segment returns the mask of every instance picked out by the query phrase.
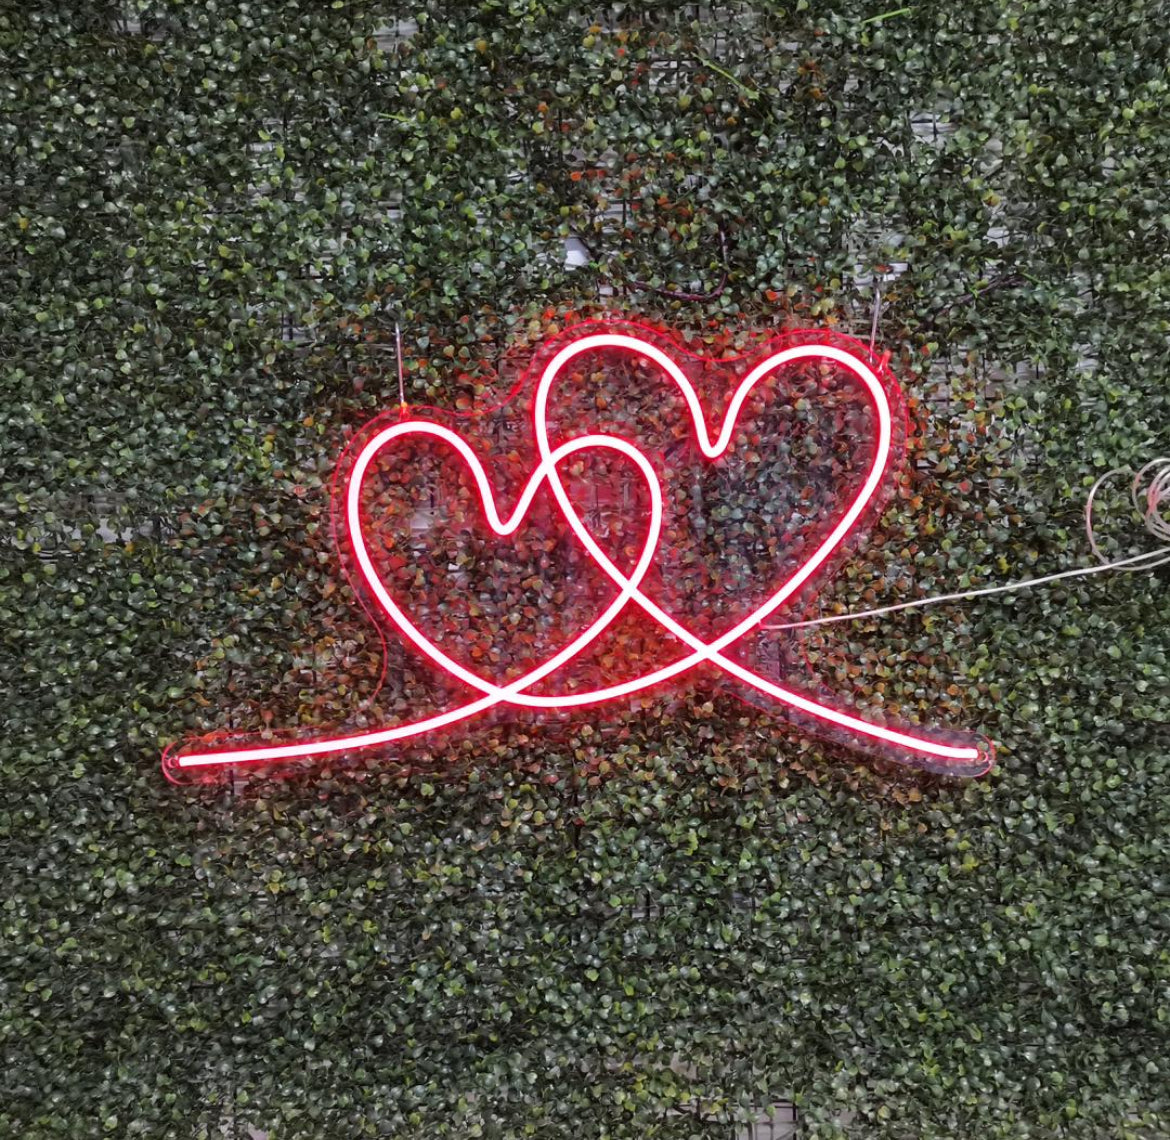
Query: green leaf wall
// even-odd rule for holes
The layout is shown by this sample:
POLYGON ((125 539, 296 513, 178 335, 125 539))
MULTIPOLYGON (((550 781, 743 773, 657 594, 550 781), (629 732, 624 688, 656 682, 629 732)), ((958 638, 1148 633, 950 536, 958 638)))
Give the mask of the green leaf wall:
MULTIPOLYGON (((883 291, 878 334, 912 402, 910 467, 870 546, 825 588, 825 605, 857 607, 1087 565, 1082 500, 1097 475, 1165 453, 1170 402, 1170 19, 1157 0, 862 3, 618 4, 596 11, 528 0, 389 6, 344 0, 13 3, 0 5, 0 871, 0 1132, 15 1137, 208 1137, 252 1126, 276 1137, 730 1137, 774 1101, 797 1104, 802 1137, 1162 1137, 1170 1134, 1170 609, 1164 572, 1100 578, 825 630, 809 639, 821 675, 862 706, 922 710, 998 742, 998 769, 965 785, 865 760, 698 694, 652 703, 612 735, 579 718, 559 732, 485 730, 415 755, 283 780, 176 789, 159 772, 161 747, 194 731, 339 724, 375 683, 380 644, 335 577, 327 483, 346 434, 398 399, 392 326, 403 326, 407 399, 449 406, 475 398, 503 354, 576 313, 637 313, 715 349, 782 327, 828 325, 868 338, 876 279, 883 291), (583 241, 590 264, 565 268, 567 238, 583 241)), ((1104 494, 1106 547, 1116 557, 1143 548, 1118 480, 1104 494)))

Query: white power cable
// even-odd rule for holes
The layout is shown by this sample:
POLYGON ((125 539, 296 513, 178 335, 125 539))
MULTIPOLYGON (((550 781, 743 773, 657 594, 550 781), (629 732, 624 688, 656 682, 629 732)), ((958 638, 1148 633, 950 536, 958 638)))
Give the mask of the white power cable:
POLYGON ((1148 533, 1164 545, 1151 551, 1110 562, 1105 560, 1097 542, 1093 524, 1094 501, 1098 491, 1107 480, 1131 469, 1117 468, 1104 474, 1093 485, 1086 499, 1084 515, 1087 539, 1094 555, 1101 561, 1101 565, 1075 569, 1009 584, 947 594, 864 610, 788 623, 763 625, 761 629, 782 630, 864 619, 899 611, 1029 588, 1061 580, 1113 571, 1131 572, 1152 569, 1170 562, 1170 457, 1159 457, 1144 465, 1136 474, 1131 485, 1131 500, 1148 533))

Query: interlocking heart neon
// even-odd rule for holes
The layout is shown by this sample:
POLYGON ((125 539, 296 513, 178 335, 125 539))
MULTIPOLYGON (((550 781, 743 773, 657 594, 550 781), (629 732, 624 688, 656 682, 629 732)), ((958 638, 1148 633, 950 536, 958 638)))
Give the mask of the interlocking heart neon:
MULTIPOLYGON (((363 750, 391 749, 399 742, 444 730, 505 706, 537 710, 569 710, 605 704, 677 682, 702 666, 704 678, 715 672, 808 731, 905 763, 961 776, 981 775, 992 766, 994 749, 987 739, 969 734, 885 722, 849 711, 841 699, 812 693, 819 685, 811 678, 769 677, 731 656, 736 643, 759 634, 759 624, 799 599, 806 605, 812 583, 862 537, 902 457, 901 393, 885 362, 855 340, 826 330, 808 331, 773 339, 749 357, 715 362, 694 355, 671 337, 626 321, 591 321, 572 328, 540 346, 518 390, 532 396, 531 471, 510 512, 502 508, 489 471, 471 444, 436 415, 407 414, 396 408, 360 432, 338 468, 340 538, 355 569, 354 584, 372 603, 371 610, 418 655, 469 693, 463 702, 403 722, 279 741, 245 741, 220 733, 170 747, 162 759, 167 777, 186 781, 240 768, 312 761, 363 750), (836 512, 762 601, 712 637, 695 632, 696 622, 673 612, 649 590, 648 575, 660 560, 666 512, 662 473, 647 450, 612 432, 590 432, 559 439, 551 422, 559 387, 575 363, 600 371, 632 356, 661 373, 664 401, 681 396, 690 444, 703 462, 713 463, 745 446, 745 407, 757 386, 774 384, 783 403, 786 383, 801 366, 830 370, 868 398, 868 460, 855 488, 845 487, 836 512), (608 582, 608 601, 557 649, 509 679, 494 678, 462 662, 425 630, 388 586, 369 538, 370 521, 363 491, 372 473, 423 442, 462 467, 462 478, 477 492, 484 524, 502 542, 512 541, 528 525, 534 499, 542 493, 555 501, 557 524, 608 582), (636 469, 644 501, 635 529, 640 536, 632 566, 623 570, 605 549, 566 487, 565 470, 604 454, 636 469), (544 683, 601 646, 617 621, 633 609, 655 624, 672 650, 620 680, 583 690, 573 685, 549 694, 544 683), (712 436, 698 390, 689 375, 715 364, 738 375, 717 434, 712 436)), ((379 520, 379 538, 386 531, 407 550, 410 519, 379 520)), ((609 399, 622 399, 610 385, 609 399)))

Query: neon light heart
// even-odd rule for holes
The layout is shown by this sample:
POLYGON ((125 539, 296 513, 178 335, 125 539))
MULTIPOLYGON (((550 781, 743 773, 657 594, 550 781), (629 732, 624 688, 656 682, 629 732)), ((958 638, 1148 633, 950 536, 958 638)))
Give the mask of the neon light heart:
POLYGON ((779 704, 811 726, 905 762, 959 775, 979 775, 991 766, 994 750, 983 738, 960 738, 873 722, 764 676, 727 655, 727 651, 775 612, 795 599, 857 530, 889 472, 894 452, 895 415, 890 396, 897 385, 858 343, 834 334, 800 335, 767 352, 739 381, 716 435, 711 437, 697 391, 675 357, 654 343, 647 331, 625 324, 593 322, 571 330, 539 371, 534 398, 534 439, 538 460, 507 519, 501 515, 489 478, 473 448, 456 431, 424 418, 406 418, 365 438, 344 475, 343 526, 362 583, 379 610, 411 646, 442 671, 480 695, 463 705, 413 721, 356 733, 251 747, 209 748, 202 742, 167 751, 163 763, 168 775, 205 773, 241 765, 270 764, 386 746, 467 720, 500 705, 563 710, 625 698, 704 666, 713 667, 760 697, 779 704), (662 488, 652 462, 633 442, 611 434, 590 432, 553 444, 548 413, 556 383, 571 363, 584 354, 603 351, 632 354, 656 366, 684 399, 696 446, 706 461, 716 461, 730 450, 744 408, 755 386, 786 368, 806 361, 827 364, 846 370, 868 395, 875 423, 874 451, 859 487, 805 560, 760 603, 712 639, 700 636, 641 589, 659 551, 664 515, 662 488), (614 587, 612 597, 599 613, 561 648, 504 685, 480 674, 448 654, 412 619, 385 584, 371 555, 362 516, 362 490, 372 462, 406 440, 420 437, 447 447, 470 473, 488 527, 499 537, 512 536, 527 516, 537 493, 547 484, 567 530, 614 587), (613 453, 635 466, 650 498, 637 562, 627 574, 615 564, 578 513, 562 478, 561 467, 573 457, 600 451, 613 453), (639 675, 589 691, 537 694, 530 690, 593 646, 632 605, 680 644, 680 656, 639 675))

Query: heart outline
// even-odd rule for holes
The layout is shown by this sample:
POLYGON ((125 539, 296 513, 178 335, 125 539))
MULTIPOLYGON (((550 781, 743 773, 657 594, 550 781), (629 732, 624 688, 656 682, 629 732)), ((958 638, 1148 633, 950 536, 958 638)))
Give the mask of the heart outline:
POLYGON ((349 541, 365 583, 388 618, 427 658, 471 687, 510 703, 537 708, 556 708, 557 697, 524 696, 524 690, 539 682, 596 641, 622 612, 634 591, 648 572, 657 549, 663 515, 660 483, 644 455, 626 440, 601 434, 584 435, 555 449, 535 468, 506 523, 499 515, 494 493, 477 455, 460 436, 439 424, 415 420, 383 429, 363 447, 346 484, 346 524, 349 541), (388 591, 369 554, 363 533, 360 500, 364 475, 377 453, 395 439, 414 434, 430 435, 450 444, 461 454, 475 481, 488 525, 500 538, 510 535, 521 525, 539 488, 563 459, 579 451, 602 448, 616 451, 632 459, 646 477, 652 503, 650 522, 634 573, 619 588, 618 595, 594 621, 557 653, 505 685, 495 685, 447 654, 420 630, 388 591))

